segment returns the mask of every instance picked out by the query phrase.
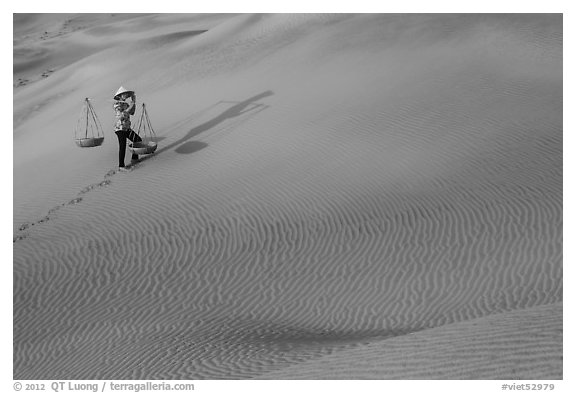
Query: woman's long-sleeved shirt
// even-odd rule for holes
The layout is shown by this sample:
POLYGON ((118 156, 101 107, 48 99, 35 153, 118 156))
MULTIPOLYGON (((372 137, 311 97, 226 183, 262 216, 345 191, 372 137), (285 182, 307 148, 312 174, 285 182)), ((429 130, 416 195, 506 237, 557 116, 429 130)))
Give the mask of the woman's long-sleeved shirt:
POLYGON ((130 115, 133 115, 135 111, 135 103, 129 104, 124 101, 116 101, 113 106, 115 113, 116 118, 115 131, 126 130, 130 130, 131 126, 130 115))

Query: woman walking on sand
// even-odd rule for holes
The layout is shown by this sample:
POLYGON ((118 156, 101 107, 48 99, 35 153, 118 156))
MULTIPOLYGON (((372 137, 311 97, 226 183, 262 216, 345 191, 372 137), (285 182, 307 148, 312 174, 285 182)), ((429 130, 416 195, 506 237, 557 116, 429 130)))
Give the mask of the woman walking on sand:
MULTIPOLYGON (((127 140, 128 139, 133 142, 138 142, 142 141, 139 135, 134 132, 131 128, 130 116, 135 114, 136 100, 136 96, 134 91, 128 90, 121 86, 113 97, 115 101, 113 105, 116 117, 115 132, 118 138, 119 146, 119 169, 125 168, 124 160, 125 156, 127 140)), ((132 163, 138 161, 138 155, 133 153, 132 156, 132 163)))

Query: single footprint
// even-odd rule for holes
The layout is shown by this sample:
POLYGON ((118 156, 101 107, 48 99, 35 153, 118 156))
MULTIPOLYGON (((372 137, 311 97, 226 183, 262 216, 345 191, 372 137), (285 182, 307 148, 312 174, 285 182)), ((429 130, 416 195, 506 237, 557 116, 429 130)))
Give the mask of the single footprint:
POLYGON ((76 204, 82 201, 83 198, 82 197, 78 197, 68 202, 68 205, 71 205, 76 204))
POLYGON ((111 180, 105 180, 101 182, 96 184, 92 184, 86 187, 79 192, 79 195, 84 194, 90 191, 91 191, 97 187, 102 187, 111 184, 111 180))
POLYGON ((19 235, 13 238, 13 243, 15 243, 24 239, 28 236, 26 235, 19 235))
POLYGON ((93 188, 94 190, 95 185, 91 184, 93 185, 90 185, 86 187, 79 192, 79 194, 83 194, 88 192, 92 190, 93 188))
POLYGON ((51 214, 55 212, 66 205, 65 203, 62 204, 57 206, 49 210, 48 214, 50 215, 51 214))

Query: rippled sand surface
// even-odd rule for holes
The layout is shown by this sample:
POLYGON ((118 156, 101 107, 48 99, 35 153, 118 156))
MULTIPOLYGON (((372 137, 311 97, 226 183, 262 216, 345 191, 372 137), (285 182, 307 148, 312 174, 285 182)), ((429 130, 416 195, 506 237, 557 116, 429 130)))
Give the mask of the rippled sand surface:
POLYGON ((562 15, 182 15, 50 15, 15 15, 14 50, 14 379, 497 379, 562 379, 562 15), (160 142, 158 151, 125 173, 116 171, 117 143, 113 130, 112 96, 120 85, 136 90, 139 104, 144 101, 160 142), (73 132, 84 97, 89 97, 105 129, 103 146, 83 150, 74 145, 73 132))

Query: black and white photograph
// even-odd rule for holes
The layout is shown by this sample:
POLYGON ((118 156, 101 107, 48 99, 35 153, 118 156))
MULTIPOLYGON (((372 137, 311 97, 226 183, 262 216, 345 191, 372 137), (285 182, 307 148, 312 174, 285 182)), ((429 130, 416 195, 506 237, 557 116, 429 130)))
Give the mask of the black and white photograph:
POLYGON ((515 381, 563 382, 563 13, 88 13, 14 13, 13 22, 12 380, 17 381, 50 380, 92 381, 313 380, 499 380, 492 391, 516 390, 515 381))

